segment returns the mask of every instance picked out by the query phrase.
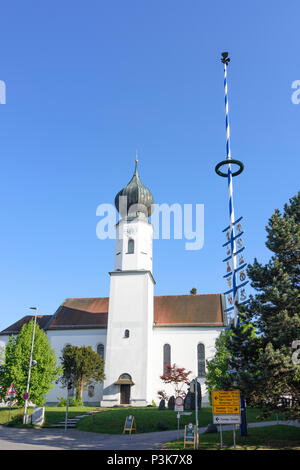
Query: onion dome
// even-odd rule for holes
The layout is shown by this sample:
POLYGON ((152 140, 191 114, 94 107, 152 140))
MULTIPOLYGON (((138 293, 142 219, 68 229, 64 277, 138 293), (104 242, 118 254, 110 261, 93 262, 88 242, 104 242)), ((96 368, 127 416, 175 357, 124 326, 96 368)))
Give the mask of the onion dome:
POLYGON ((144 186, 140 180, 138 173, 137 162, 138 160, 136 159, 135 167, 135 171, 133 176, 129 183, 116 195, 115 200, 115 205, 118 211, 122 217, 127 217, 125 216, 134 217, 141 216, 150 217, 153 211, 153 206, 154 202, 152 194, 149 189, 144 186), (128 198, 126 199, 120 199, 121 196, 128 198))

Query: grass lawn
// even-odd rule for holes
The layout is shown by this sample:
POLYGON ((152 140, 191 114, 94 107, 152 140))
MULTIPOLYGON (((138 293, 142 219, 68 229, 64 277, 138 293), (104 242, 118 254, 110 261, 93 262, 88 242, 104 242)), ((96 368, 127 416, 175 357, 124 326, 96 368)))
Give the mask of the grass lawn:
MULTIPOLYGON (((282 425, 277 425, 273 426, 256 428, 248 428, 248 436, 244 437, 240 436, 238 431, 236 431, 236 450, 300 450, 300 428, 282 425)), ((220 448, 220 433, 208 434, 200 434, 199 450, 225 450, 227 449, 234 450, 233 443, 233 431, 225 431, 223 434, 223 449, 220 448)), ((174 441, 167 443, 166 448, 170 450, 179 450, 184 449, 184 441, 183 440, 174 441)), ((191 449, 191 446, 187 446, 186 449, 191 449)))
MULTIPOLYGON (((10 412, 8 408, 1 407, 0 410, 0 425, 6 424, 9 422, 12 424, 21 423, 23 419, 24 408, 20 408, 12 407, 10 412)), ((27 414, 32 414, 33 408, 29 407, 27 409, 27 414)))
MULTIPOLYGON (((45 421, 44 426, 48 427, 52 424, 54 424, 65 420, 66 412, 66 407, 45 407, 45 421)), ((10 416, 10 425, 17 426, 22 426, 24 407, 20 408, 12 408, 10 416)), ((68 413, 68 417, 71 418, 85 413, 96 409, 98 408, 93 407, 81 406, 76 407, 69 407, 68 413)), ((0 408, 0 424, 7 424, 9 421, 9 408, 0 408)), ((29 407, 27 409, 27 414, 32 414, 33 408, 29 407)), ((23 425, 27 427, 32 425, 23 425)))
MULTIPOLYGON (((64 406, 62 407, 50 406, 45 408, 45 420, 44 427, 48 427, 52 425, 65 420, 66 414, 66 407, 64 406)), ((81 415, 88 412, 101 409, 96 407, 80 406, 73 406, 68 408, 68 418, 73 418, 81 415)))
MULTIPOLYGON (((109 408, 103 409, 93 417, 91 416, 84 418, 77 423, 77 428, 84 431, 112 434, 122 434, 126 416, 133 415, 135 418, 137 433, 154 432, 163 430, 159 425, 160 421, 165 425, 167 430, 176 430, 178 425, 177 412, 170 410, 159 410, 153 407, 128 407, 124 408, 109 408)), ((199 412, 199 427, 203 427, 212 422, 212 411, 211 407, 203 407, 199 412)), ((183 429, 185 425, 191 422, 195 423, 195 414, 194 410, 190 416, 182 416, 180 419, 180 428, 183 429)), ((247 409, 248 422, 253 422, 258 421, 259 409, 247 409)), ((276 420, 276 416, 271 416, 268 420, 276 420)))
MULTIPOLYGON (((77 425, 78 429, 86 431, 111 434, 122 434, 126 416, 130 415, 134 415, 138 433, 153 432, 164 430, 158 423, 162 422, 167 430, 176 430, 178 424, 176 411, 167 410, 158 410, 158 408, 151 407, 102 408, 83 406, 77 407, 69 407, 68 413, 69 419, 90 411, 100 411, 93 416, 89 416, 80 420, 77 425)), ((48 427, 52 425, 65 420, 66 411, 66 407, 47 406, 45 410, 45 420, 44 427, 48 427)), ((212 414, 211 407, 203 407, 199 412, 199 427, 205 427, 212 422, 212 414)), ((23 408, 12 408, 10 424, 14 426, 22 426, 23 408)), ((191 422, 195 423, 195 415, 194 410, 190 416, 182 416, 180 420, 180 428, 183 429, 185 425, 191 422)), ((248 422, 253 422, 258 421, 259 410, 248 408, 247 413, 248 422)), ((0 424, 4 424, 8 422, 9 412, 8 408, 0 408, 0 424)), ((269 420, 276 420, 276 415, 269 417, 269 420)), ((32 413, 32 408, 28 408, 28 413, 32 413)))

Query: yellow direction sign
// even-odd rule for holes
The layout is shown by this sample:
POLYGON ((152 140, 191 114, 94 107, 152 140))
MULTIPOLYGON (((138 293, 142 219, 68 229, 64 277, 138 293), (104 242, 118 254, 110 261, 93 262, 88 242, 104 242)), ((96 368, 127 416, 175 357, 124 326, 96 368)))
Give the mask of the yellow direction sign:
POLYGON ((232 415, 236 414, 240 414, 240 395, 239 390, 235 390, 231 391, 212 391, 212 395, 213 413, 215 415, 225 415, 229 414, 232 415))

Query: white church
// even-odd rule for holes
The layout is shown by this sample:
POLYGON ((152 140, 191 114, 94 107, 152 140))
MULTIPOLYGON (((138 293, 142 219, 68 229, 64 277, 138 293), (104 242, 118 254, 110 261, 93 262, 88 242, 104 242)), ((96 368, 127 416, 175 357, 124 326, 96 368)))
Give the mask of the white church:
MULTIPOLYGON (((205 383, 205 361, 213 358, 215 351, 215 341, 227 324, 223 294, 154 296, 155 280, 152 273, 152 247, 153 227, 149 221, 154 205, 152 194, 140 181, 136 162, 134 174, 128 185, 116 195, 115 204, 121 218, 116 227, 117 233, 114 260, 114 268, 110 273, 110 288, 109 297, 99 298, 67 298, 53 315, 38 315, 37 320, 40 327, 44 329, 59 361, 63 349, 66 345, 91 346, 105 361, 105 382, 91 385, 83 393, 84 404, 109 407, 121 405, 144 406, 159 402, 157 391, 164 389, 169 395, 173 395, 173 389, 165 385, 160 378, 167 364, 174 364, 192 371, 191 378, 198 377, 201 387, 203 404, 209 403, 205 383), (121 196, 127 196, 127 207, 121 211, 121 196)), ((0 348, 5 346, 11 334, 17 335, 24 324, 30 321, 33 316, 25 316, 17 322, 0 332, 0 348)), ((55 404, 59 397, 66 397, 66 390, 56 384, 46 397, 46 404, 55 404)))

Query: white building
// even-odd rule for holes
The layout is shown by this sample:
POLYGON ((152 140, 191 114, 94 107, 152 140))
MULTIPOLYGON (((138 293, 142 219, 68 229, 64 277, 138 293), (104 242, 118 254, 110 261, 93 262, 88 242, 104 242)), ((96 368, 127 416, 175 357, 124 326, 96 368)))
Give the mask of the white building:
MULTIPOLYGON (((165 386, 159 377, 164 373, 166 364, 174 364, 192 371, 191 375, 198 376, 201 384, 203 403, 207 403, 208 399, 205 386, 205 362, 214 356, 215 339, 226 326, 226 317, 224 311, 223 298, 221 294, 198 295, 154 296, 155 281, 152 274, 152 226, 148 220, 153 209, 153 200, 151 192, 140 182, 136 163, 135 172, 129 184, 116 195, 115 204, 120 214, 120 220, 117 226, 117 237, 115 255, 114 270, 109 273, 111 278, 109 298, 94 298, 66 299, 53 315, 39 316, 37 320, 46 333, 59 358, 64 347, 68 344, 79 346, 90 346, 105 358, 105 381, 91 386, 84 392, 83 399, 85 403, 106 406, 129 404, 136 406, 143 406, 159 401, 157 394, 158 390, 164 389, 171 395, 173 390, 165 386), (126 204, 123 208, 121 196, 127 196, 126 204)), ((33 316, 26 316, 0 333, 0 348, 6 344, 10 334, 18 334, 22 326, 30 320, 33 316)), ((58 397, 66 396, 66 391, 56 384, 47 397, 47 403, 56 403, 58 397)))

